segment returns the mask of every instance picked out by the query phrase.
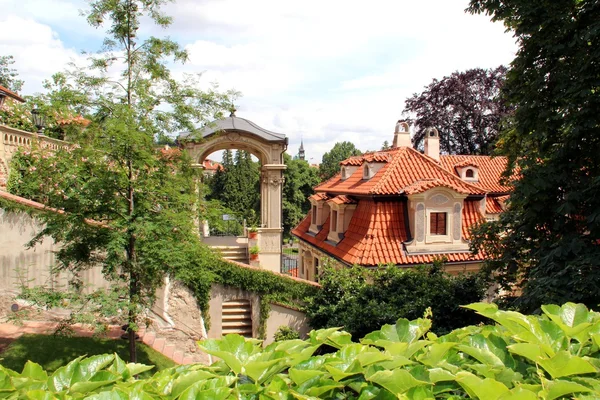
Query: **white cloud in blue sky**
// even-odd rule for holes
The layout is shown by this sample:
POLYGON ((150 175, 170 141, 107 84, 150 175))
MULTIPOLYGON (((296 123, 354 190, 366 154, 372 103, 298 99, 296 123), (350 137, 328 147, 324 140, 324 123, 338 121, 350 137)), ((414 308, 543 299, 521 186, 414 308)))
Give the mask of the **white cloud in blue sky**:
MULTIPOLYGON (((173 66, 174 73, 202 72, 205 83, 218 82, 222 89, 233 88, 243 93, 237 104, 238 116, 247 118, 264 127, 287 135, 290 140, 289 154, 295 154, 303 137, 307 157, 316 163, 337 141, 350 140, 361 150, 378 149, 385 140, 391 141, 395 122, 400 116, 406 98, 426 85, 455 71, 478 67, 491 68, 511 62, 516 48, 513 39, 500 24, 490 22, 488 17, 464 14, 468 0, 428 0, 417 2, 378 0, 369 1, 309 0, 294 2, 275 0, 181 0, 165 7, 165 12, 174 17, 174 23, 167 31, 149 26, 143 33, 171 37, 187 48, 191 59, 185 66, 173 66)), ((41 82, 64 68, 69 60, 82 60, 81 50, 94 51, 99 49, 103 32, 88 26, 78 12, 88 4, 82 0, 0 0, 0 27, 11 34, 0 37, 0 54, 12 54, 16 61, 15 65, 25 83, 23 95, 41 90, 41 82)))

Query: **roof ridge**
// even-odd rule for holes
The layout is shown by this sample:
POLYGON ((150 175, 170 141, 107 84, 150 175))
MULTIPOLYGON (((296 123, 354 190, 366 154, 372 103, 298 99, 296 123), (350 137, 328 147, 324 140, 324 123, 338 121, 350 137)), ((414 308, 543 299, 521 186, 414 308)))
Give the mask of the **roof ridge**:
POLYGON ((455 181, 461 182, 459 184, 465 185, 473 190, 473 193, 487 193, 487 191, 479 188, 469 183, 464 181, 449 171, 448 171, 442 166, 440 162, 437 161, 431 157, 419 152, 411 147, 407 148, 411 150, 416 154, 420 156, 424 156, 424 160, 435 167, 437 170, 441 171, 446 175, 450 177, 455 181))
POLYGON ((379 189, 384 185, 389 175, 393 173, 393 169, 397 163, 399 163, 398 159, 401 158, 398 156, 406 151, 399 151, 394 155, 393 154, 392 159, 391 161, 387 163, 387 169, 380 179, 379 180, 376 185, 375 185, 369 190, 369 194, 376 194, 379 189))

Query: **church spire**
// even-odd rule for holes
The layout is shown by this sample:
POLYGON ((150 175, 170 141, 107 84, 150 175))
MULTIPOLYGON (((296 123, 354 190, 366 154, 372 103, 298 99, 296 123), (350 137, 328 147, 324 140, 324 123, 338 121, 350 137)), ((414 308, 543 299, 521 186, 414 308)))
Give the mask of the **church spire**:
POLYGON ((301 144, 299 150, 298 156, 300 160, 305 160, 305 152, 303 144, 303 139, 301 139, 301 144))

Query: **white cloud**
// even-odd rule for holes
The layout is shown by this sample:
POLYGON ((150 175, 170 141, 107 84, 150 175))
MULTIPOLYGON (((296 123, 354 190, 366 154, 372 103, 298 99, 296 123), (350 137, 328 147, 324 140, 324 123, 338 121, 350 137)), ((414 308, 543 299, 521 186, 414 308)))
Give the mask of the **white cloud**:
MULTIPOLYGON (((354 0, 306 0, 301 3, 277 0, 180 0, 165 7, 165 12, 174 17, 174 23, 167 31, 145 26, 141 32, 162 36, 170 35, 187 48, 191 58, 186 65, 172 67, 176 76, 186 72, 202 72, 205 84, 215 81, 224 89, 235 88, 245 95, 238 102, 238 116, 247 118, 264 127, 287 135, 290 139, 289 153, 295 155, 302 137, 308 158, 316 162, 338 141, 351 140, 361 150, 378 149, 385 140, 391 141, 394 126, 401 113, 405 99, 431 82, 455 71, 478 67, 490 68, 510 62, 516 49, 514 41, 501 25, 491 23, 487 17, 464 14, 468 1, 427 0, 420 2, 391 2, 387 0, 358 1, 354 0)), ((26 83, 26 92, 39 91, 38 82, 59 70, 69 59, 79 57, 70 47, 96 39, 101 32, 87 27, 83 18, 75 16, 75 10, 86 7, 83 0, 26 0, 32 7, 20 7, 22 0, 0 0, 4 16, 0 17, 0 24, 9 23, 19 35, 0 37, 0 54, 13 54, 17 60, 16 66, 26 83)))
POLYGON ((42 82, 46 79, 50 79, 51 75, 64 69, 67 63, 82 58, 79 54, 72 49, 66 48, 56 33, 50 26, 37 22, 32 19, 11 15, 0 17, 0 24, 4 32, 14 32, 19 33, 14 35, 6 35, 0 38, 0 54, 13 55, 15 62, 14 67, 25 82, 23 90, 24 94, 31 94, 42 90, 42 82))

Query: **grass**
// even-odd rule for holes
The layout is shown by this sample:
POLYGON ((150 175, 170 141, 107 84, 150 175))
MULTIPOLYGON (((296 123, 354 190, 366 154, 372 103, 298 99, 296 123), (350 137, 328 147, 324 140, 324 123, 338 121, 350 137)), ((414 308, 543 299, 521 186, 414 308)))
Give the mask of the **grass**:
POLYGON ((291 255, 297 255, 298 253, 298 248, 284 248, 283 251, 284 254, 291 255))
MULTIPOLYGON (((82 355, 93 355, 109 353, 116 353, 127 362, 129 358, 128 341, 82 337, 69 337, 49 335, 23 335, 8 345, 4 352, 0 353, 0 365, 16 371, 21 372, 26 361, 30 360, 39 364, 48 372, 52 372, 76 358, 82 355)), ((137 362, 148 365, 155 365, 154 369, 139 375, 143 377, 148 377, 161 370, 177 365, 171 360, 143 343, 137 343, 137 362)))

